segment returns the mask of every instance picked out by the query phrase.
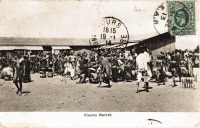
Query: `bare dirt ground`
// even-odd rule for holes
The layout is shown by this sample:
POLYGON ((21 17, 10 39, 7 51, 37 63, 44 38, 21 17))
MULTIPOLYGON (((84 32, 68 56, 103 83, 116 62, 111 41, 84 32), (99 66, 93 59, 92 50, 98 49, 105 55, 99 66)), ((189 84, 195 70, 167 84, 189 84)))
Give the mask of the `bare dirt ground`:
MULTIPOLYGON (((181 87, 180 83, 177 83, 178 86, 172 88, 172 81, 170 78, 166 84, 158 86, 155 82, 150 82, 150 92, 141 91, 140 93, 135 93, 136 89, 136 82, 123 82, 113 83, 111 88, 97 88, 98 84, 92 84, 88 83, 84 84, 76 84, 76 80, 70 80, 70 78, 66 78, 61 76, 56 76, 52 78, 39 78, 39 74, 31 74, 33 82, 23 84, 23 91, 28 91, 27 95, 21 96, 15 94, 16 88, 12 82, 13 81, 5 81, 1 79, 0 82, 2 85, 0 87, 0 111, 13 112, 20 111, 24 112, 26 111, 30 112, 37 111, 51 111, 59 112, 57 111, 77 112, 88 111, 93 112, 97 111, 108 112, 196 112, 200 111, 199 95, 200 93, 200 85, 195 81, 192 88, 188 89, 181 87)), ((141 84, 140 89, 141 90, 143 89, 141 84)))

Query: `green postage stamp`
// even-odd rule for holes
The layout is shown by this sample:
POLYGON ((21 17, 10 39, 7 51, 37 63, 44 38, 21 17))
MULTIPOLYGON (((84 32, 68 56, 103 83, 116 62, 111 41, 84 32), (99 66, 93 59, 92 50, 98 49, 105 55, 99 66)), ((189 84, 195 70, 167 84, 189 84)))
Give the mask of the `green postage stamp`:
POLYGON ((172 2, 168 2, 168 24, 169 32, 173 35, 195 35, 195 2, 193 1, 170 1, 172 2))

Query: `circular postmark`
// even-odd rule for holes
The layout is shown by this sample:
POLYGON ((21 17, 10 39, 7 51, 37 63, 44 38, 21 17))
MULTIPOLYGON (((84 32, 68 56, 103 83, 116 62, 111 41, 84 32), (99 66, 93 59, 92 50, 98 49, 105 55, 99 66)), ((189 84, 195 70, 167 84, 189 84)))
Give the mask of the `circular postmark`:
POLYGON ((153 21, 154 27, 157 33, 160 34, 161 34, 168 31, 168 21, 167 6, 167 2, 164 2, 158 6, 155 11, 153 15, 153 21))
POLYGON ((92 36, 90 40, 90 44, 93 45, 105 45, 122 44, 127 44, 129 40, 129 35, 128 30, 124 23, 120 20, 119 19, 114 17, 109 16, 107 17, 102 18, 98 26, 95 31, 95 32, 92 36))

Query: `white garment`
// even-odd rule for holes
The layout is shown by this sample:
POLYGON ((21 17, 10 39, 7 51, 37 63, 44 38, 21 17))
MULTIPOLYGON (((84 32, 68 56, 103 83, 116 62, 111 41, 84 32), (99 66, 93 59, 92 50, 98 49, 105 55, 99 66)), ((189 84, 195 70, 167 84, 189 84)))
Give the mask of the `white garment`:
POLYGON ((147 62, 150 62, 150 57, 148 53, 143 53, 139 54, 136 58, 136 64, 138 69, 138 73, 137 78, 138 78, 137 82, 140 82, 142 77, 142 73, 139 71, 145 71, 146 70, 148 75, 149 76, 144 78, 148 78, 146 79, 150 80, 150 78, 152 75, 151 71, 148 67, 147 62))
POLYGON ((133 57, 130 55, 129 57, 128 55, 128 60, 131 61, 133 61, 133 57))
POLYGON ((25 59, 24 58, 20 58, 18 62, 20 63, 20 64, 24 62, 25 59))
POLYGON ((67 73, 67 63, 65 63, 64 66, 64 75, 68 74, 67 73))
POLYGON ((70 73, 70 66, 69 62, 67 62, 64 64, 65 70, 64 68, 64 72, 65 76, 69 71, 70 73))
POLYGON ((148 68, 147 67, 147 63, 146 58, 144 53, 139 54, 136 58, 136 62, 137 68, 139 70, 147 70, 148 68))
POLYGON ((171 57, 168 53, 167 57, 170 61, 171 59, 171 57))
POLYGON ((74 77, 75 75, 75 70, 76 69, 72 68, 70 70, 70 77, 74 77))
POLYGON ((142 72, 138 72, 137 77, 137 82, 141 82, 142 78, 144 79, 144 82, 148 82, 149 81, 149 77, 147 76, 142 76, 142 72))
POLYGON ((74 55, 70 55, 70 57, 69 55, 70 61, 74 62, 75 60, 75 56, 74 55))
POLYGON ((185 52, 184 55, 184 60, 187 61, 188 59, 188 57, 189 53, 187 52, 185 52))
POLYGON ((150 62, 151 58, 149 54, 150 53, 144 52, 143 55, 144 53, 144 57, 147 62, 150 62))
POLYGON ((142 73, 140 72, 138 72, 137 75, 137 82, 141 82, 142 77, 142 73))
MULTIPOLYGON (((151 60, 151 57, 149 53, 145 52, 144 53, 145 59, 148 64, 151 60)), ((152 78, 152 73, 150 68, 151 67, 147 65, 147 73, 149 77, 148 78, 149 81, 151 76, 152 78)))
POLYGON ((75 71, 71 63, 69 63, 68 66, 68 72, 70 72, 70 77, 74 77, 75 72, 74 74, 75 71))

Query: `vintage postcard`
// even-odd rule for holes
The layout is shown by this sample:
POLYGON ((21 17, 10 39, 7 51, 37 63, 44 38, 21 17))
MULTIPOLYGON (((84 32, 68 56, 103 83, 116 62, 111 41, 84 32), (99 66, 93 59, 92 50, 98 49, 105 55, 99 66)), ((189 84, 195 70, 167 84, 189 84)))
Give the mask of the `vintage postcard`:
POLYGON ((93 127, 126 127, 130 128, 139 127, 200 127, 200 70, 199 66, 200 60, 199 45, 200 41, 199 30, 199 9, 200 1, 196 0, 181 0, 175 1, 159 0, 97 0, 93 1, 87 0, 20 0, 16 1, 8 0, 0 0, 0 127, 4 128, 11 127, 93 127))

